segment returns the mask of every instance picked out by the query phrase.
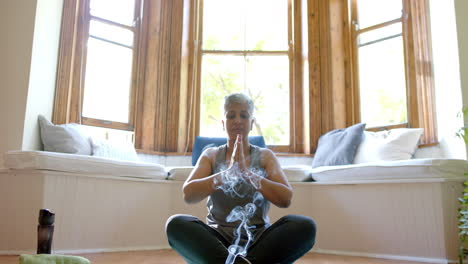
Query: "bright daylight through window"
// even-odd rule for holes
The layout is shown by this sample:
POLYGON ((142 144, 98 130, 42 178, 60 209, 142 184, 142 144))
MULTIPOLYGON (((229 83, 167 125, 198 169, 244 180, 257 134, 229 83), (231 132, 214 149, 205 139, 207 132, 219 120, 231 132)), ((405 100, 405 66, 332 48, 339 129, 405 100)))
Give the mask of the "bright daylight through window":
POLYGON ((224 136, 221 125, 223 96, 233 92, 242 92, 248 95, 254 100, 256 121, 251 135, 263 135, 268 145, 289 145, 290 135, 290 93, 288 43, 288 0, 235 1, 219 0, 204 0, 202 28, 203 34, 202 46, 200 135, 205 136, 224 136))
POLYGON ((89 17, 89 35, 87 39, 86 52, 84 90, 82 116, 88 118, 125 123, 129 123, 131 102, 131 90, 133 59, 134 35, 134 18, 135 0, 103 1, 90 0, 89 17), (112 8, 109 8, 109 2, 112 2, 112 8))
POLYGON ((360 107, 361 121, 367 123, 367 127, 378 127, 405 123, 408 121, 407 114, 405 67, 403 42, 402 31, 402 1, 388 0, 383 1, 367 0, 357 0, 357 6, 358 20, 354 22, 357 35, 358 55, 358 71, 360 98, 360 107))
POLYGON ((314 154, 319 137, 326 132, 361 122, 370 130, 401 127, 425 128, 421 145, 437 144, 434 81, 427 0, 348 0, 344 1, 272 0, 201 0, 179 1, 107 0, 64 1, 56 96, 54 104, 54 123, 75 122, 89 126, 126 131, 133 134, 136 148, 149 153, 182 153, 189 152, 196 136, 225 136, 221 123, 223 116, 223 97, 234 92, 243 92, 254 100, 254 116, 256 121, 250 135, 262 135, 269 148, 278 153, 314 154))

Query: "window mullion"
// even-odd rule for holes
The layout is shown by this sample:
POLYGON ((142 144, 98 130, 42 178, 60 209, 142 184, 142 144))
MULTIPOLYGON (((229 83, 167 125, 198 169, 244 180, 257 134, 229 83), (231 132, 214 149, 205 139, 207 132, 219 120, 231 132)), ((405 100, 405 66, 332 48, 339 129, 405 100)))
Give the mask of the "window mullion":
POLYGON ((82 116, 84 89, 85 70, 87 49, 87 42, 89 35, 90 13, 90 0, 85 0, 80 8, 81 14, 78 19, 78 26, 76 47, 75 60, 75 65, 73 75, 72 94, 71 99, 70 122, 82 123, 82 116))
POLYGON ((259 56, 263 55, 267 56, 274 55, 289 55, 289 51, 266 51, 246 50, 218 50, 202 50, 200 51, 204 54, 226 55, 233 55, 246 56, 259 55, 259 56))
POLYGON ((61 38, 60 42, 57 72, 54 106, 52 121, 56 124, 69 123, 70 105, 69 101, 72 93, 71 84, 73 81, 73 75, 70 73, 74 72, 73 68, 75 55, 75 49, 76 45, 74 44, 77 40, 77 24, 80 16, 79 7, 77 0, 64 1, 63 12, 63 17, 68 19, 62 19, 61 30, 61 38))
MULTIPOLYGON (((360 29, 356 30, 358 34, 364 33, 370 31, 371 31, 382 28, 392 25, 397 23, 402 22, 402 18, 401 17, 390 21, 385 22, 371 26, 367 27, 368 28, 360 29)), ((354 20, 352 21, 356 21, 358 20, 354 20)))
POLYGON ((438 142, 437 131, 437 123, 435 111, 435 95, 432 68, 432 60, 428 12, 428 0, 420 0, 416 1, 410 0, 403 0, 404 19, 403 24, 403 32, 405 52, 407 84, 408 94, 408 121, 410 127, 419 127, 424 128, 424 133, 421 139, 421 145, 432 145, 438 142))
POLYGON ((360 44, 358 44, 358 47, 363 47, 369 45, 378 43, 383 41, 392 39, 398 37, 402 36, 402 33, 398 33, 400 34, 397 34, 381 38, 371 41, 360 44))
MULTIPOLYGON (((133 32, 135 31, 135 26, 130 26, 119 23, 95 16, 94 16, 90 14, 90 19, 92 20, 96 20, 96 21, 104 23, 109 25, 116 26, 118 27, 127 29, 133 32)), ((137 1, 139 0, 135 0, 137 1)))
POLYGON ((349 68, 346 72, 350 72, 349 79, 350 77, 351 86, 349 90, 349 98, 352 98, 347 101, 347 112, 349 113, 347 119, 347 126, 361 122, 360 113, 359 79, 358 51, 358 19, 357 0, 349 0, 348 3, 349 12, 345 13, 346 16, 350 16, 348 20, 349 21, 348 28, 347 32, 349 32, 348 47, 350 58, 349 68))
POLYGON ((133 37, 133 57, 132 64, 131 83, 129 108, 129 118, 128 116, 129 125, 135 133, 137 106, 137 95, 140 84, 139 80, 142 73, 140 72, 142 68, 140 68, 142 59, 141 56, 145 53, 142 53, 143 45, 141 36, 142 34, 142 20, 143 0, 135 0, 134 18, 133 29, 134 34, 133 37))
POLYGON ((89 34, 89 37, 92 38, 102 41, 119 46, 124 47, 130 49, 134 50, 133 49, 133 47, 110 40, 96 36, 96 35, 89 34))

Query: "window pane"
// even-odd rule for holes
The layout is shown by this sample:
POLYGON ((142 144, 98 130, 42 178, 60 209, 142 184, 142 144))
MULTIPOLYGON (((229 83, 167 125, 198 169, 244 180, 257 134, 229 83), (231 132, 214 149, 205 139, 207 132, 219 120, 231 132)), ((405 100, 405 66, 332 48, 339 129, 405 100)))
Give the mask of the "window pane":
POLYGON ((237 1, 225 0, 205 0, 203 14, 203 50, 288 50, 288 9, 287 0, 241 0, 237 1))
POLYGON ((246 5, 238 3, 244 1, 214 0, 205 0, 203 8, 203 50, 244 50, 243 27, 243 13, 246 5))
POLYGON ((119 1, 111 0, 90 0, 90 11, 91 15, 98 17, 116 22, 125 25, 132 26, 134 18, 135 0, 117 0, 119 1))
POLYGON ((364 46, 359 48, 359 80, 361 107, 361 121, 367 123, 367 127, 373 127, 403 123, 407 122, 406 93, 404 58, 402 37, 398 37, 364 46))
POLYGON ((90 25, 90 35, 112 41, 121 44, 131 47, 133 46, 133 32, 127 29, 122 28, 104 23, 97 21, 91 20, 90 25))
POLYGON ((130 88, 131 84, 132 60, 132 50, 124 47, 99 40, 91 38, 88 40, 87 53, 83 107, 82 114, 86 117, 125 123, 129 123, 130 88))
POLYGON ((247 50, 288 50, 288 0, 262 0, 248 1, 248 2, 246 13, 246 27, 245 25, 246 47, 247 50))
POLYGON ((386 38, 396 37, 397 36, 401 36, 402 32, 402 23, 400 22, 385 27, 363 33, 359 35, 359 44, 360 46, 369 44, 376 41, 382 40, 386 38))
POLYGON ((252 134, 264 136, 267 143, 271 145, 289 145, 290 133, 289 126, 290 122, 289 117, 290 117, 289 82, 289 61, 287 56, 258 56, 254 57, 247 57, 246 86, 246 92, 254 99, 255 107, 256 126, 252 134))
POLYGON ((402 16, 402 0, 357 0, 358 7, 359 24, 361 29, 374 25, 378 24, 399 18, 402 16))
POLYGON ((201 114, 200 135, 207 136, 227 136, 222 129, 221 121, 223 117, 223 97, 232 92, 242 92, 248 95, 254 100, 255 108, 256 125, 250 135, 263 135, 268 145, 289 145, 289 62, 287 56, 226 56, 204 55, 202 63, 201 114))

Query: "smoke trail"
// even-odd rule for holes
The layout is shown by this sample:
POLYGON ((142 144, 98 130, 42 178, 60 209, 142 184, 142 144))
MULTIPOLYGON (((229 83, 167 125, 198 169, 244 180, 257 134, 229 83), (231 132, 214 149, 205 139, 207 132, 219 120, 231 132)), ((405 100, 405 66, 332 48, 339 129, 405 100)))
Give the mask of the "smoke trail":
POLYGON ((223 172, 219 176, 219 177, 214 179, 214 184, 227 195, 233 197, 237 197, 244 198, 248 193, 248 188, 242 188, 245 186, 251 184, 254 188, 259 189, 261 186, 261 179, 266 176, 264 170, 254 168, 250 168, 244 172, 239 169, 238 163, 234 163, 234 164, 229 170, 225 165, 219 169, 223 172))
MULTIPOLYGON (((225 264, 230 264, 234 263, 235 259, 238 255, 246 256, 248 247, 254 238, 254 236, 250 230, 256 227, 249 224, 249 220, 254 216, 256 209, 262 205, 264 198, 260 192, 255 192, 252 198, 252 202, 242 206, 235 206, 226 218, 226 222, 232 223, 240 220, 239 226, 234 230, 234 242, 228 249, 229 254, 226 260, 225 264), (240 245, 242 231, 244 231, 248 239, 244 246, 240 245)), ((262 170, 251 168, 244 172, 240 170, 238 165, 236 162, 230 169, 226 170, 222 169, 221 171, 223 171, 218 179, 215 179, 215 184, 220 183, 217 188, 223 191, 227 196, 244 198, 249 194, 249 188, 244 187, 250 185, 259 190, 261 178, 265 177, 265 172, 262 170)))

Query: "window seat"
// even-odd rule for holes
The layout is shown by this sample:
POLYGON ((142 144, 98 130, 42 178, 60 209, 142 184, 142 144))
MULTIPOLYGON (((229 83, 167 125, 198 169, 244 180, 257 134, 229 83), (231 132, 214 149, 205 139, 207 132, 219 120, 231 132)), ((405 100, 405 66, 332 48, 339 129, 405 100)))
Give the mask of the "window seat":
MULTIPOLYGON (((314 181, 320 183, 353 183, 357 182, 361 183, 366 182, 373 183, 381 181, 411 181, 419 179, 423 180, 434 179, 464 179, 464 172, 468 172, 468 161, 459 159, 425 158, 423 159, 417 159, 375 162, 356 164, 333 166, 324 166, 315 168, 305 165, 295 165, 283 166, 283 171, 290 182, 314 181)), ((180 167, 167 167, 169 174, 168 179, 173 180, 185 181, 194 167, 189 166, 184 166, 180 167)))
MULTIPOLYGON (((36 228, 39 209, 48 208, 56 213, 56 220, 53 247, 57 253, 139 250, 168 248, 165 232, 165 222, 170 215, 181 213, 194 215, 202 219, 206 216, 205 202, 189 206, 184 202, 181 190, 183 182, 193 167, 165 167, 155 164, 135 162, 119 162, 100 158, 66 154, 61 161, 63 154, 25 151, 6 153, 5 158, 5 169, 0 171, 0 194, 2 215, 6 216, 0 226, 0 254, 34 253, 36 245, 36 228), (91 167, 101 169, 96 171, 90 171, 91 167), (113 168, 107 171, 105 164, 113 168)), ((270 214, 272 222, 286 214, 302 214, 312 217, 318 225, 317 243, 313 251, 325 253, 387 258, 435 263, 446 263, 457 258, 457 219, 458 197, 462 194, 464 177, 468 162, 464 160, 434 159, 420 159, 379 164, 367 164, 325 167, 312 169, 308 166, 283 166, 295 192, 290 208, 283 209, 272 206, 270 214), (315 182, 304 182, 308 177, 314 177, 315 182), (370 179, 370 175, 376 175, 379 179, 370 179)))
POLYGON ((76 173, 96 175, 124 177, 146 178, 153 179, 166 179, 167 175, 164 166, 153 163, 141 162, 118 160, 100 157, 84 155, 42 151, 9 151, 4 156, 4 164, 6 168, 15 169, 43 170, 76 173))

